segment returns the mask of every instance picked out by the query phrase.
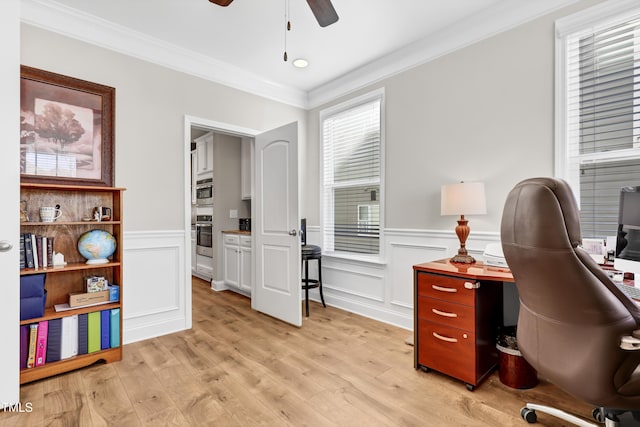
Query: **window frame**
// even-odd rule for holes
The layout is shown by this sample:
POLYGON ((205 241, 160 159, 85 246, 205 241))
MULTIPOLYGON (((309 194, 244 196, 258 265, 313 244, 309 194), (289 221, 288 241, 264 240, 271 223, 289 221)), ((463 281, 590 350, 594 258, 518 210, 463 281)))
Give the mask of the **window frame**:
POLYGON ((571 124, 569 114, 568 88, 579 76, 570 77, 568 66, 568 39, 578 33, 594 32, 598 29, 613 26, 640 17, 640 7, 636 0, 622 0, 613 4, 606 2, 557 20, 555 24, 555 124, 554 147, 554 173, 556 177, 566 180, 572 189, 577 202, 580 208, 580 166, 584 164, 640 159, 640 144, 634 144, 634 148, 604 151, 598 153, 574 154, 570 153, 569 147, 571 140, 569 136, 571 124), (577 157, 577 161, 571 161, 577 157))
MULTIPOLYGON (((385 142, 386 138, 385 125, 385 91, 383 87, 321 110, 319 114, 319 127, 318 131, 319 139, 320 213, 320 234, 324 246, 324 238, 326 229, 325 214, 326 207, 324 155, 324 121, 329 117, 362 105, 379 100, 380 104, 380 173, 379 182, 375 183, 379 186, 379 202, 380 208, 379 217, 379 245, 377 254, 366 254, 342 251, 330 251, 323 248, 323 254, 333 257, 375 263, 383 263, 384 255, 384 223, 385 201, 385 142)), ((333 206, 329 208, 333 211, 333 206)))

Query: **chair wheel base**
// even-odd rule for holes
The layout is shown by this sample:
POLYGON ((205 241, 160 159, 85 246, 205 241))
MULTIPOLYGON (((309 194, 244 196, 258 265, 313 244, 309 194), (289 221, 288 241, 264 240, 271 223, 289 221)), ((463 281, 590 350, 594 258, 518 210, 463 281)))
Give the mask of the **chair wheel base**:
POLYGON ((594 420, 600 423, 604 423, 605 421, 605 414, 603 410, 603 408, 597 407, 593 409, 592 414, 594 420))
POLYGON ((521 409, 521 416, 527 423, 532 424, 537 422, 537 415, 535 411, 535 410, 525 407, 521 409))

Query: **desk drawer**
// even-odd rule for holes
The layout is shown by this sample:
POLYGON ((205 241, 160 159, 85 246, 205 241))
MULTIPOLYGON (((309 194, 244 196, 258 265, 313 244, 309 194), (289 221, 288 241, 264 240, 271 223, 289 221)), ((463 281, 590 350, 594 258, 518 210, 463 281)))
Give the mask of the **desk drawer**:
POLYGON ((419 323, 419 346, 418 363, 422 365, 459 379, 473 385, 477 385, 477 380, 475 368, 476 360, 475 334, 470 332, 437 324, 421 319, 419 323))
POLYGON ((475 331, 475 312, 474 307, 450 302, 442 300, 420 296, 418 303, 418 315, 419 319, 424 319, 436 323, 469 331, 475 331))
POLYGON ((475 280, 450 277, 426 273, 417 272, 418 290, 418 295, 464 304, 471 306, 475 304, 475 296, 476 288, 469 289, 465 287, 465 283, 475 284, 475 280))

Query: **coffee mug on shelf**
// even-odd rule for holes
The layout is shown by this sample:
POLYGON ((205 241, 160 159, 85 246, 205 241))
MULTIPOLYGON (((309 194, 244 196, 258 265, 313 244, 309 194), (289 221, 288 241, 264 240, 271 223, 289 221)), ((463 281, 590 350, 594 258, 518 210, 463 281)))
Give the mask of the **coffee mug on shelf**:
POLYGON ((62 215, 62 211, 58 207, 47 206, 43 207, 40 207, 39 211, 40 217, 42 222, 53 222, 57 219, 62 215))

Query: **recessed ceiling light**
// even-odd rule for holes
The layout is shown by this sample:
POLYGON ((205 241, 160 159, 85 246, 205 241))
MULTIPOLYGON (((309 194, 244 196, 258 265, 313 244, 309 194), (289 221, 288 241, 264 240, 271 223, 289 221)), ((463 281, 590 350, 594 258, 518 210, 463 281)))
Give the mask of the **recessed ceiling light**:
POLYGON ((309 64, 307 60, 302 58, 298 58, 293 61, 293 65, 298 68, 304 68, 308 66, 309 64))

